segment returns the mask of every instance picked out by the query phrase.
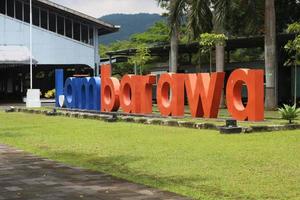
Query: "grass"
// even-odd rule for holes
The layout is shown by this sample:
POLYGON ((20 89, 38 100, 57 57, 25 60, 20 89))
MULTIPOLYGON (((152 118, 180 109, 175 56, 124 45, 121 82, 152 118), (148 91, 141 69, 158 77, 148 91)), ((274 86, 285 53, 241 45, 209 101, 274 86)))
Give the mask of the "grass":
POLYGON ((158 188, 189 196, 195 199, 300 199, 300 131, 292 131, 245 135, 221 135, 215 131, 204 131, 191 129, 124 123, 116 123, 112 124, 93 120, 89 120, 59 117, 50 117, 20 113, 7 114, 0 111, 0 143, 11 145, 35 154, 75 166, 79 166, 103 172, 135 182, 149 185, 158 188))

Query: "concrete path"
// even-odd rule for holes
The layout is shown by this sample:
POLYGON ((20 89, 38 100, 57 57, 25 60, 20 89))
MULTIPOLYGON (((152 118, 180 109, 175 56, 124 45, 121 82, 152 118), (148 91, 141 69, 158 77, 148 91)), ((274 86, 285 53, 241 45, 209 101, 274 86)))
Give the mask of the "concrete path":
POLYGON ((73 168, 50 160, 40 158, 10 147, 0 144, 0 200, 12 200, 16 199, 23 200, 81 200, 85 199, 90 200, 157 200, 184 200, 188 199, 169 192, 165 192, 145 186, 118 179, 111 176, 87 170, 77 168, 73 168))

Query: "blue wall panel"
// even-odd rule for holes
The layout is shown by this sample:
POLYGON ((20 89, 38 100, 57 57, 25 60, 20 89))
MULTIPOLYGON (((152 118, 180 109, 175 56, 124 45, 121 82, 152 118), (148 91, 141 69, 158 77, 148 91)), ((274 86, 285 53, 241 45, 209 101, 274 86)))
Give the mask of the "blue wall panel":
MULTIPOLYGON (((94 68, 95 63, 100 62, 95 60, 95 52, 94 47, 74 40, 38 27, 33 26, 33 54, 34 58, 38 61, 38 64, 57 65, 62 65, 81 64, 90 66, 94 68)), ((0 45, 20 45, 29 47, 29 24, 7 16, 0 14, 0 45)))

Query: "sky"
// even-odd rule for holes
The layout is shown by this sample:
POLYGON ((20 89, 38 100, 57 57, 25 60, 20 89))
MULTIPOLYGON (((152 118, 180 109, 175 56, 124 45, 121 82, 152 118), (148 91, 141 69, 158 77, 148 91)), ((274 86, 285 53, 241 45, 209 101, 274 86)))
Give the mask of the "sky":
POLYGON ((106 15, 116 13, 124 13, 128 14, 141 13, 156 13, 160 14, 163 13, 163 10, 157 6, 157 2, 154 0, 51 0, 54 2, 65 6, 76 10, 97 18, 106 15))

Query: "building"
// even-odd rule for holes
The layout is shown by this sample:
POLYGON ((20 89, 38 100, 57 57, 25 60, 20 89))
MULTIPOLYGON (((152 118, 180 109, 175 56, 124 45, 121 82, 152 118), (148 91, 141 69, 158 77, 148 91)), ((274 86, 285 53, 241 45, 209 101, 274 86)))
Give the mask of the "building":
MULTIPOLYGON (((54 89, 54 68, 65 68, 68 73, 93 73, 99 67, 100 61, 98 52, 99 40, 99 36, 118 31, 118 27, 57 4, 47 0, 32 0, 33 6, 32 10, 33 24, 32 34, 33 42, 34 74, 33 83, 33 87, 41 89, 42 93, 50 89, 54 89)), ((30 57, 30 53, 29 49, 30 45, 29 29, 30 25, 30 13, 29 0, 0 0, 0 101, 4 99, 12 99, 19 100, 26 95, 26 91, 30 84, 29 67, 30 57)))

